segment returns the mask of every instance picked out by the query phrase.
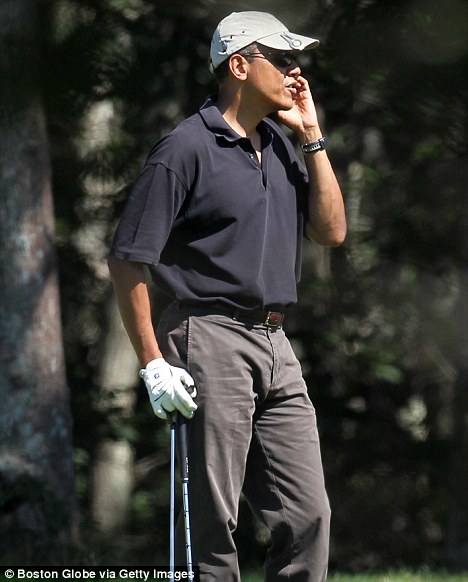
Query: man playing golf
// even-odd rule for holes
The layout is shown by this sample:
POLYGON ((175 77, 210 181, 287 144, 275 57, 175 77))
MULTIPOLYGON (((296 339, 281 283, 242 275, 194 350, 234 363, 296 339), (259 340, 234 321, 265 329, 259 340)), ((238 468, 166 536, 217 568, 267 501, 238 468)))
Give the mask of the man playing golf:
MULTIPOLYGON (((309 400, 299 364, 282 329, 286 310, 296 302, 296 286, 299 279, 303 236, 328 247, 342 244, 347 230, 342 195, 327 155, 311 92, 296 60, 299 51, 316 47, 318 40, 292 33, 271 14, 249 11, 230 14, 218 25, 211 43, 211 65, 220 89, 199 110, 154 146, 128 201, 116 233, 108 262, 124 323, 140 361, 141 371, 156 415, 163 418, 174 409, 189 417, 190 498, 193 557, 202 581, 234 582, 240 580, 234 537, 241 491, 256 514, 269 528, 272 538, 265 566, 265 581, 323 582, 327 575, 330 510, 324 482, 314 407, 309 400), (174 299, 162 316, 155 335, 145 274, 145 264, 157 286, 174 299), (267 116, 273 113, 294 132, 302 148, 300 159, 279 126, 267 116), (195 383, 197 395, 192 398, 184 388, 195 383)), ((185 561, 183 534, 177 539, 179 565, 185 561)))

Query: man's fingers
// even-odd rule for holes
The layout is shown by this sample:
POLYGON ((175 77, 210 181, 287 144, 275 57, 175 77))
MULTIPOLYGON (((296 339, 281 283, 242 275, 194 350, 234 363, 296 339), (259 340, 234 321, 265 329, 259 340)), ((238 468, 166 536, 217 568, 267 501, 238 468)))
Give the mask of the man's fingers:
POLYGON ((197 393, 196 387, 191 377, 189 377, 192 383, 187 383, 186 377, 182 375, 180 378, 180 381, 186 391, 190 396, 192 399, 196 397, 197 393))
POLYGON ((167 420, 167 413, 161 406, 155 409, 154 408, 154 412, 157 417, 163 420, 167 420))
POLYGON ((174 398, 173 403, 175 406, 185 417, 190 418, 193 414, 197 408, 197 406, 188 393, 185 389, 182 389, 177 391, 176 397, 174 398))

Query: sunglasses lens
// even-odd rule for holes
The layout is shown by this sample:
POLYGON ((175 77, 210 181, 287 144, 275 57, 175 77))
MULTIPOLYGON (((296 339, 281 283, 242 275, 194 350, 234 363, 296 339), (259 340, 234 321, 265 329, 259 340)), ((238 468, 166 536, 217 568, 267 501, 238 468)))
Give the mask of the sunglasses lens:
POLYGON ((282 68, 288 68, 292 66, 290 65, 296 64, 300 64, 300 54, 297 52, 279 52, 277 53, 270 53, 269 58, 270 62, 276 66, 282 68))
POLYGON ((266 59, 275 66, 281 68, 288 68, 294 63, 298 63, 298 54, 289 52, 262 52, 260 53, 243 53, 243 56, 253 58, 264 58, 266 59))
POLYGON ((294 59, 293 55, 292 55, 285 53, 273 53, 270 57, 271 62, 275 65, 279 67, 289 67, 292 63, 294 59))

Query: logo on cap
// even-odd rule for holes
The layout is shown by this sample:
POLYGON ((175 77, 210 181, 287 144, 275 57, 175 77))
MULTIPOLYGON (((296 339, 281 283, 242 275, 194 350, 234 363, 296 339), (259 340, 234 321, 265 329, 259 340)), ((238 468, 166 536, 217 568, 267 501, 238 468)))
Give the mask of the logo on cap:
POLYGON ((303 44, 302 40, 301 40, 290 35, 286 33, 282 33, 281 36, 287 41, 291 48, 299 49, 303 44))

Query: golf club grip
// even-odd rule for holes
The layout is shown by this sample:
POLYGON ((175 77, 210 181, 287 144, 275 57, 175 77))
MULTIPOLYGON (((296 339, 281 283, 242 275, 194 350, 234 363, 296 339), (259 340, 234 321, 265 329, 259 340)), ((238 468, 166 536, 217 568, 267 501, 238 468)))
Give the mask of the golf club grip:
POLYGON ((180 412, 177 416, 176 420, 178 435, 177 443, 178 447, 178 460, 180 475, 182 482, 187 482, 188 480, 189 467, 188 466, 188 453, 187 430, 187 420, 180 412))

